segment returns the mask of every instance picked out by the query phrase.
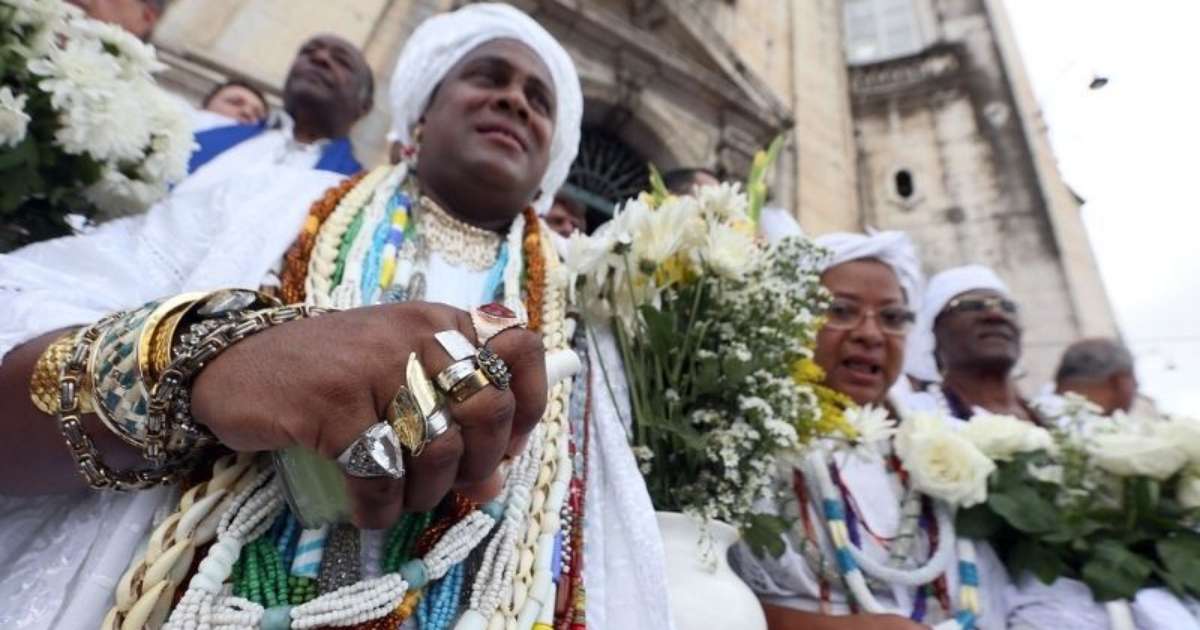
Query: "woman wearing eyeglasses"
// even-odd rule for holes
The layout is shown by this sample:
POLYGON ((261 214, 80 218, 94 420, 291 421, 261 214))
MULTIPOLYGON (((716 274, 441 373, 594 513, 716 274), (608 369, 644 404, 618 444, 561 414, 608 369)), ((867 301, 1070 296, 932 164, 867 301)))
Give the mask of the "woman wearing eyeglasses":
MULTIPOLYGON (((993 586, 987 582, 997 572, 989 554, 980 572, 982 610, 965 611, 960 607, 958 565, 953 524, 946 519, 924 518, 932 513, 932 502, 908 486, 906 475, 886 443, 877 452, 812 459, 781 476, 787 498, 778 510, 796 523, 784 537, 786 551, 780 556, 756 555, 745 545, 734 549, 733 562, 740 574, 760 596, 771 630, 912 630, 924 628, 1002 628, 1003 612, 992 593, 1004 583, 1002 571, 993 586), (831 530, 845 526, 855 553, 871 561, 856 563, 865 575, 865 585, 849 575, 841 558, 847 551, 834 548, 831 530)), ((821 281, 833 296, 824 327, 818 335, 813 362, 824 372, 824 401, 845 409, 870 405, 884 410, 892 420, 898 417, 887 393, 901 376, 907 336, 915 321, 914 309, 922 293, 921 265, 910 239, 900 231, 869 234, 833 234, 817 240, 832 252, 821 281)))

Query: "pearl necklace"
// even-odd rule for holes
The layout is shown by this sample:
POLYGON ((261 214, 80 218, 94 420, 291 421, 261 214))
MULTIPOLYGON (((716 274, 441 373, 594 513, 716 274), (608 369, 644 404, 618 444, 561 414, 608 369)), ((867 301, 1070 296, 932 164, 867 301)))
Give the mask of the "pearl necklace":
POLYGON ((438 253, 452 265, 463 266, 475 271, 485 271, 491 268, 496 262, 502 238, 499 234, 468 224, 453 217, 426 196, 421 196, 419 203, 422 211, 418 218, 418 232, 429 250, 438 253))

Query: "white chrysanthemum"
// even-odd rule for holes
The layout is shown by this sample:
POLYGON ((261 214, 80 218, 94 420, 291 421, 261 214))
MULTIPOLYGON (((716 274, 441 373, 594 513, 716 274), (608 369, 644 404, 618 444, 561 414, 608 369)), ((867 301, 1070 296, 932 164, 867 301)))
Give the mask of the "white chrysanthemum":
POLYGON ((16 95, 8 86, 0 87, 0 147, 7 146, 15 146, 25 139, 30 118, 24 108, 27 98, 26 94, 16 95))
POLYGON ((148 82, 143 82, 142 86, 148 109, 153 134, 149 154, 140 168, 141 175, 150 180, 173 184, 186 177, 189 159, 195 147, 187 105, 177 97, 170 95, 148 82))
POLYGON ((895 434, 897 430, 895 421, 890 418, 886 408, 867 405, 862 407, 857 406, 847 410, 844 415, 845 419, 855 431, 856 436, 854 440, 847 443, 846 450, 863 459, 870 459, 881 453, 881 446, 895 434))
POLYGON ((739 279, 757 262, 759 250, 752 236, 723 223, 710 224, 706 237, 706 247, 703 253, 704 259, 715 272, 726 278, 739 279))
POLYGON ((56 27, 68 16, 77 16, 81 14, 78 7, 64 3, 60 0, 3 0, 0 4, 10 6, 14 11, 11 19, 14 26, 39 28, 56 27))
POLYGON ((32 74, 43 77, 38 86, 48 94, 55 109, 63 111, 76 104, 83 105, 94 99, 103 99, 113 88, 121 69, 115 58, 104 53, 99 41, 90 39, 73 39, 51 49, 45 58, 30 60, 27 67, 32 74))
POLYGON ((722 219, 733 218, 746 218, 749 203, 746 195, 742 192, 740 183, 734 182, 725 182, 715 185, 703 186, 695 191, 694 196, 698 202, 702 213, 706 216, 722 219))
POLYGON ((68 24, 68 38, 80 38, 97 40, 110 52, 114 53, 125 75, 130 77, 146 75, 163 70, 165 66, 158 61, 154 48, 136 37, 124 29, 116 25, 92 19, 75 19, 68 24))

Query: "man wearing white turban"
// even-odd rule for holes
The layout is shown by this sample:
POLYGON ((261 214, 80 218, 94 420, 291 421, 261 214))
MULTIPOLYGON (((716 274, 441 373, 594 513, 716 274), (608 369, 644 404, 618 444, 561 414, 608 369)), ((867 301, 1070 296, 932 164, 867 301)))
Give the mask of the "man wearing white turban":
POLYGON ((991 269, 982 265, 968 265, 942 271, 930 280, 914 332, 909 339, 905 371, 924 386, 924 390, 906 397, 905 404, 915 409, 939 408, 953 417, 967 421, 979 406, 993 413, 1010 415, 1037 422, 1037 414, 1022 397, 1012 375, 1020 359, 1022 332, 1018 306, 1002 279, 991 269))
MULTIPOLYGON (((869 597, 846 588, 847 581, 838 573, 839 559, 831 541, 833 524, 823 506, 834 498, 824 495, 810 459, 786 473, 780 482, 790 496, 775 509, 787 515, 801 515, 793 529, 784 535, 785 551, 780 557, 757 557, 745 545, 734 548, 733 566, 762 599, 771 630, 837 630, 846 629, 913 630, 953 626, 958 579, 955 553, 932 553, 938 538, 922 530, 911 533, 914 544, 903 547, 893 542, 908 537, 901 533, 904 513, 912 508, 905 502, 918 495, 902 491, 903 484, 884 456, 871 453, 821 462, 822 467, 836 471, 843 506, 850 516, 852 544, 875 563, 859 563, 869 576, 869 597), (896 562, 905 567, 922 566, 903 579, 879 567, 896 562), (944 583, 948 599, 925 598, 921 593, 938 591, 944 583)), ((912 241, 903 232, 871 232, 867 234, 838 233, 819 237, 816 242, 828 250, 821 280, 834 299, 818 336, 813 361, 825 377, 817 391, 823 408, 847 410, 868 405, 885 409, 893 419, 899 416, 889 400, 889 390, 901 376, 906 340, 924 284, 918 256, 912 241)), ((981 568, 982 615, 977 614, 977 628, 1002 629, 1003 605, 995 590, 1005 582, 988 563, 981 568)), ((947 520, 938 535, 943 544, 953 548, 954 530, 947 520)))
MULTIPOLYGON (((109 223, 92 234, 41 243, 0 258, 0 434, 0 558, 1 628, 97 627, 153 627, 173 605, 172 623, 187 628, 203 619, 231 618, 250 627, 340 625, 415 614, 425 627, 524 627, 576 618, 598 628, 670 629, 661 543, 648 495, 609 398, 588 396, 597 368, 547 390, 548 378, 569 376, 563 279, 546 230, 531 209, 548 203, 576 154, 581 118, 580 85, 567 52, 529 17, 505 5, 473 4, 419 27, 404 51, 394 77, 399 161, 343 182, 310 170, 264 165, 220 186, 173 197, 141 217, 109 223), (106 423, 88 413, 79 420, 90 437, 87 464, 64 446, 51 409, 31 396, 36 365, 61 371, 51 347, 64 341, 84 353, 132 348, 104 316, 116 310, 138 340, 155 338, 170 317, 131 319, 147 309, 158 314, 164 295, 203 311, 221 302, 234 318, 249 316, 223 293, 191 296, 223 287, 270 288, 286 301, 346 310, 282 324, 237 342, 201 366, 200 377, 185 383, 191 403, 177 412, 229 449, 246 452, 307 448, 338 464, 353 523, 304 530, 302 514, 283 507, 281 473, 218 465, 221 474, 200 485, 210 493, 235 481, 253 492, 243 501, 200 500, 195 490, 181 503, 171 485, 125 493, 98 490, 95 460, 113 474, 160 480, 167 472, 142 452, 147 427, 137 411, 151 387, 167 387, 140 370, 132 385, 110 386, 122 362, 92 361, 88 401, 120 402, 106 423), (364 468, 360 455, 398 425, 380 421, 401 399, 405 358, 415 356, 446 394, 440 430, 429 413, 422 450, 404 445, 402 467, 364 468), (233 571, 233 561, 254 549, 274 550, 255 561, 275 578, 266 590, 246 585, 252 571, 233 571), (469 354, 440 334, 455 331, 469 345, 486 343, 495 358, 469 354), (452 358, 477 364, 476 371, 447 387, 452 358), (95 344, 77 345, 74 330, 93 323, 102 334, 95 344), (196 521, 222 519, 243 524, 210 531, 196 521), (193 555, 207 553, 198 576, 189 579, 193 555), (142 543, 165 516, 152 545, 142 543), (526 316, 530 331, 510 327, 526 316), (273 551, 297 555, 289 564, 273 551)), ((170 358, 189 336, 165 335, 170 358)), ((166 452, 166 461, 193 461, 190 450, 166 452)), ((206 465, 190 471, 207 479, 206 465)))

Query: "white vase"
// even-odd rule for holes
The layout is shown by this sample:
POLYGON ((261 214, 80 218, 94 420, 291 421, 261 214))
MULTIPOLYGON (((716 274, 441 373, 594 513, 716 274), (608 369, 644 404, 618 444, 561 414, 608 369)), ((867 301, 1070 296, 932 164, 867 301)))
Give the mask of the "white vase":
POLYGON ((1109 617, 1110 625, 1110 630, 1136 630, 1130 605, 1127 600, 1113 600, 1105 603, 1105 607, 1109 617))
POLYGON ((657 519, 664 544, 670 608, 677 630, 709 630, 719 628, 746 630, 767 630, 766 622, 762 608, 757 598, 747 585, 733 572, 727 561, 728 548, 738 540, 737 530, 728 524, 716 521, 710 523, 712 554, 707 562, 703 561, 699 526, 696 520, 677 512, 656 512, 657 519))

